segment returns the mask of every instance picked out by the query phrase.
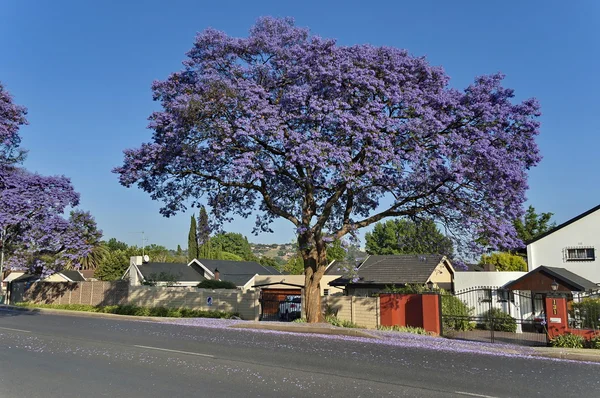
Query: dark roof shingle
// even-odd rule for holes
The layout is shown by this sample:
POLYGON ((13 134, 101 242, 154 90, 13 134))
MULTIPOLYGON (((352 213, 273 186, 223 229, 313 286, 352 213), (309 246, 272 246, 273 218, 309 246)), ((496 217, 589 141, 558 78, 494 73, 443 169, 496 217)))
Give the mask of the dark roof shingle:
POLYGON ((150 262, 137 266, 143 276, 147 280, 160 281, 159 278, 163 275, 172 275, 175 279, 175 281, 182 282, 190 282, 201 281, 205 279, 202 275, 197 272, 191 267, 186 264, 178 263, 158 263, 150 262))
POLYGON ((373 284, 404 284, 413 283, 424 284, 444 257, 443 255, 429 254, 427 255, 377 255, 369 256, 360 266, 357 273, 360 280, 356 283, 373 284))
POLYGON ((197 261, 214 273, 215 269, 219 270, 221 280, 233 282, 237 286, 243 286, 257 274, 262 275, 283 275, 278 270, 270 266, 265 266, 253 261, 241 261, 221 260, 197 259, 197 261))

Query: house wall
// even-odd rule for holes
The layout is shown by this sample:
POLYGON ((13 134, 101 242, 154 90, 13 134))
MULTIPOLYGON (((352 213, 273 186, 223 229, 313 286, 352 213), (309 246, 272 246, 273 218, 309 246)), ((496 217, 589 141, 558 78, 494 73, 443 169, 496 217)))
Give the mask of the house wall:
POLYGON ((508 272, 484 271, 480 272, 472 271, 467 271, 463 272, 456 272, 454 276, 454 288, 456 292, 477 287, 485 286, 499 288, 510 282, 519 278, 526 274, 526 272, 508 272))
POLYGON ((435 268, 429 279, 433 282, 440 288, 447 290, 452 290, 452 274, 444 262, 442 262, 435 268))
POLYGON ((585 278, 595 283, 600 283, 600 250, 600 209, 558 230, 551 234, 532 243, 527 246, 528 267, 529 271, 543 265, 550 267, 559 267, 564 268, 585 278), (595 261, 566 261, 566 248, 587 248, 595 248, 595 261))
POLYGON ((57 273, 56 273, 44 278, 44 281, 51 282, 65 282, 67 281, 64 277, 57 273))
POLYGON ((377 328, 380 324, 380 318, 379 297, 365 297, 343 296, 326 296, 322 298, 322 308, 325 313, 331 313, 335 315, 340 319, 350 321, 362 327, 373 329, 377 328))

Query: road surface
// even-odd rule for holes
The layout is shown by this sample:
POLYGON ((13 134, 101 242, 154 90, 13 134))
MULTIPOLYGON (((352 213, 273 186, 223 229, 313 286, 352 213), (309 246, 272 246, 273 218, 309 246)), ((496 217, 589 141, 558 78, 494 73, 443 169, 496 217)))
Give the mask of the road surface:
POLYGON ((350 338, 326 338, 304 335, 219 328, 207 328, 157 323, 43 314, 8 313, 0 311, 0 397, 171 397, 445 397, 600 397, 599 365, 543 359, 518 358, 439 351, 423 348, 390 347, 384 344, 354 341, 350 338))

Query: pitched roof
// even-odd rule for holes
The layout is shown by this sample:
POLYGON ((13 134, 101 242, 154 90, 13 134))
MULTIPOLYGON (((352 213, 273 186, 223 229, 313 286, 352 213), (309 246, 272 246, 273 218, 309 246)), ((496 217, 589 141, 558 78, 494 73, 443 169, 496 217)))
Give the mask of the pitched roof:
POLYGON ((164 263, 151 262, 136 266, 147 281, 148 280, 160 281, 161 276, 169 275, 174 277, 175 281, 180 282, 193 282, 197 281, 199 282, 205 279, 204 276, 195 271, 194 269, 186 264, 178 263, 164 263))
POLYGON ((369 256, 358 268, 357 275, 360 279, 354 284, 402 284, 415 283, 422 284, 426 283, 436 267, 445 259, 445 255, 429 254, 427 255, 377 255, 369 256))
POLYGON ((560 281, 564 284, 569 285, 574 288, 574 291, 591 291, 598 290, 599 286, 593 282, 578 275, 564 268, 541 266, 536 268, 519 278, 504 285, 504 288, 510 289, 511 287, 516 285, 520 282, 531 277, 536 273, 543 272, 560 281))
POLYGON ((600 204, 591 209, 553 228, 549 230, 535 238, 529 241, 525 242, 526 246, 537 241, 563 228, 585 217, 590 214, 600 210, 600 204))
POLYGON ((81 273, 79 271, 75 270, 64 270, 59 272, 59 274, 61 274, 72 281, 75 282, 85 281, 85 279, 81 273))
POLYGON ((202 265, 214 273, 217 268, 220 274, 219 279, 232 282, 238 286, 243 286, 257 274, 262 275, 283 275, 278 270, 270 266, 263 266, 257 262, 249 261, 214 260, 206 259, 197 259, 202 265))
POLYGON ((324 275, 342 275, 346 274, 356 266, 347 261, 341 261, 333 260, 328 266, 325 271, 324 275))

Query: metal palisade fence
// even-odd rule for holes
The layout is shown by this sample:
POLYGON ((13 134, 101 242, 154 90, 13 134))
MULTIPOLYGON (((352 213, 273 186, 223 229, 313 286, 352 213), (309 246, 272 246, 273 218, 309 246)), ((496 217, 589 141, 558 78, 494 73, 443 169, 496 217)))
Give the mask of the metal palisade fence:
POLYGON ((442 315, 442 332, 446 337, 480 341, 514 343, 526 345, 546 345, 548 336, 545 332, 545 322, 544 299, 543 295, 525 291, 513 291, 491 287, 481 286, 459 291, 454 294, 445 293, 441 295, 442 315))

